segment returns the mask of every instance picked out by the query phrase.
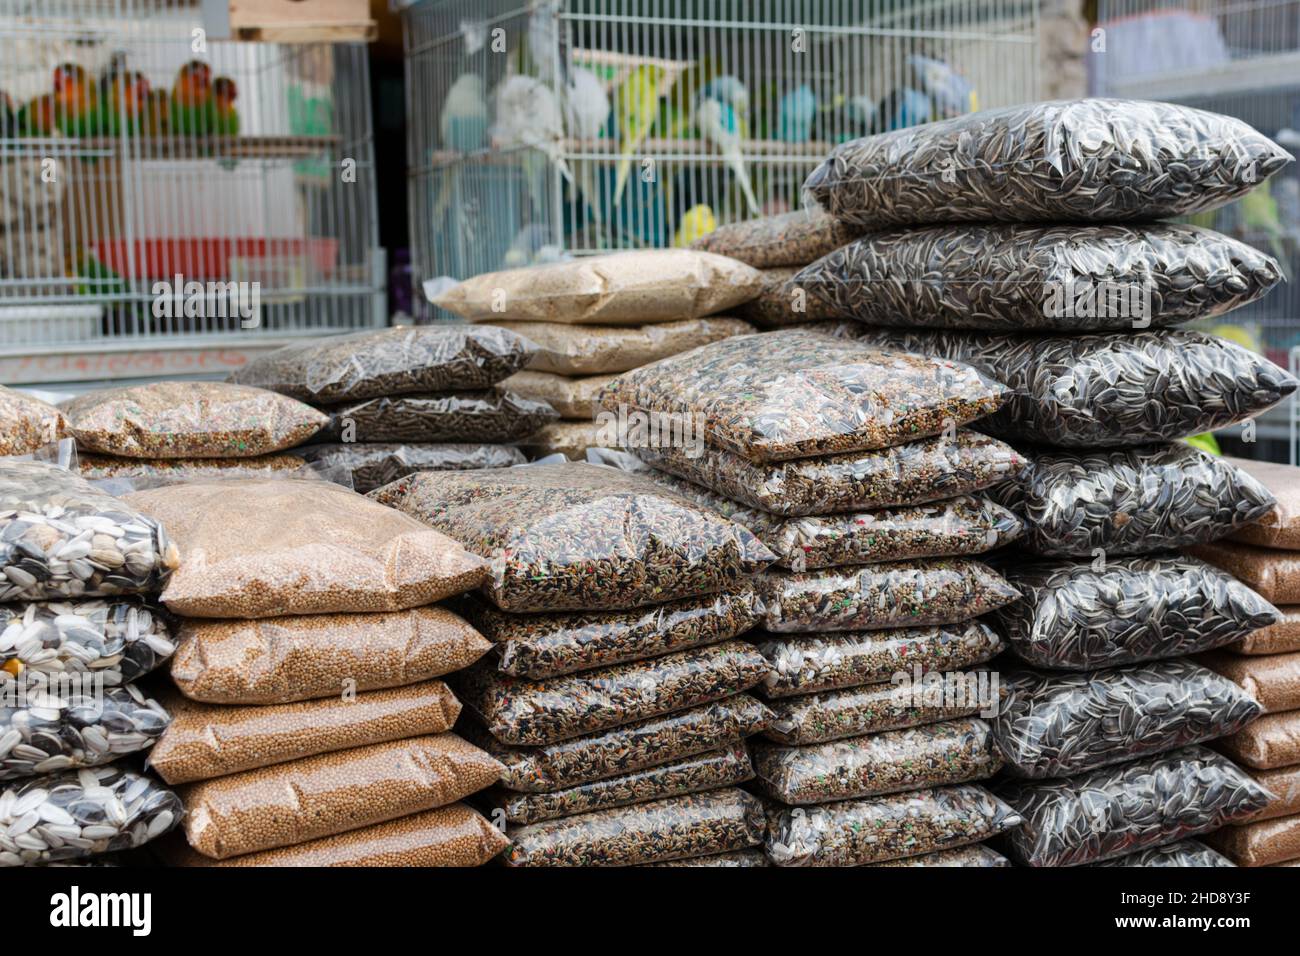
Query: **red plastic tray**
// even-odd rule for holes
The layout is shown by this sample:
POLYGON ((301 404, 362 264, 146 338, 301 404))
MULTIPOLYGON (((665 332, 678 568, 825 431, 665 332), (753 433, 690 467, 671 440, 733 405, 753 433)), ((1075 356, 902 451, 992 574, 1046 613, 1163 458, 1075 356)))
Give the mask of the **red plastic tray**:
POLYGON ((338 240, 329 238, 287 239, 270 239, 254 237, 225 237, 221 238, 153 238, 130 241, 123 239, 107 239, 93 243, 95 254, 99 261, 127 279, 170 279, 179 273, 187 280, 224 280, 229 278, 231 258, 265 258, 308 257, 319 272, 329 274, 335 266, 338 250, 338 240), (133 245, 135 261, 130 260, 133 245))

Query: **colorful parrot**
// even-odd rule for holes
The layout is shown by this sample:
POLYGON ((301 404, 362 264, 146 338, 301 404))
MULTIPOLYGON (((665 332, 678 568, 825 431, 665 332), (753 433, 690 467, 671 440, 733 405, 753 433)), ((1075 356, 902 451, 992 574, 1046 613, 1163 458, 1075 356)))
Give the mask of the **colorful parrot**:
POLYGON ((238 136, 240 128, 239 115, 234 105, 238 92, 235 81, 228 76, 219 76, 212 83, 209 105, 209 128, 216 134, 226 136, 238 136))
POLYGON ((125 72, 114 75, 109 81, 107 93, 101 100, 101 129, 113 136, 119 136, 124 132, 128 135, 136 135, 146 126, 151 94, 150 83, 140 72, 125 72))
POLYGON ((90 80, 85 70, 78 64, 66 62, 56 67, 53 75, 55 122, 59 129, 68 136, 87 137, 96 135, 99 131, 99 108, 96 87, 90 80))
POLYGON ((714 231, 717 227, 716 219, 712 208, 707 204, 697 204, 687 211, 682 217, 673 244, 676 248, 687 248, 696 240, 714 231))
POLYGON ((167 90, 153 89, 149 94, 145 107, 144 126, 144 132, 151 137, 166 137, 170 130, 171 95, 167 90))
POLYGON ((619 140, 621 146, 613 198, 614 206, 619 203, 632 170, 633 158, 653 128, 658 117, 661 86, 666 75, 664 67, 646 63, 634 69, 620 86, 616 96, 615 109, 619 140))
POLYGON ((199 60, 191 60, 181 67, 174 82, 171 93, 169 120, 169 129, 171 133, 191 136, 206 135, 210 132, 208 111, 212 84, 211 66, 199 60))
POLYGON ((30 101, 21 108, 15 118, 15 124, 20 135, 38 137, 52 136, 57 129, 55 99, 53 94, 46 94, 30 101))

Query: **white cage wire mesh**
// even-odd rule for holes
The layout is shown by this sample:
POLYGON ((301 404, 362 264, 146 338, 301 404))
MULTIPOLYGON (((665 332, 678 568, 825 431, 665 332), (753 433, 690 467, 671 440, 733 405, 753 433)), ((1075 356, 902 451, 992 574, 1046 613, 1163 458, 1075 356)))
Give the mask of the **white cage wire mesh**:
POLYGON ((0 0, 0 345, 84 348, 100 343, 175 341, 178 336, 220 341, 349 329, 383 322, 384 264, 378 246, 367 52, 364 45, 246 43, 205 38, 198 0, 0 0))
POLYGON ((685 243, 714 224, 798 207, 801 181, 835 142, 963 111, 1035 99, 1037 88, 1036 1, 1022 0, 574 0, 421 0, 404 10, 413 275, 416 282, 443 275, 456 278, 560 255, 685 243))

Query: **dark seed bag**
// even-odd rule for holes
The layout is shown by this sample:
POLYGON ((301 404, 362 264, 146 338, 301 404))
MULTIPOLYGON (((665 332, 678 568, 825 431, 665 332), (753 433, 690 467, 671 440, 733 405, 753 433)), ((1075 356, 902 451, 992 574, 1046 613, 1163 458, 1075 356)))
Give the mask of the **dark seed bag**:
POLYGON ((874 868, 931 867, 1004 868, 1014 866, 1011 862, 991 848, 982 844, 976 844, 949 850, 943 850, 911 857, 871 864, 874 868))
POLYGON ((768 796, 789 805, 824 803, 974 781, 993 776, 1003 763, 994 745, 989 725, 976 717, 956 720, 813 745, 787 746, 761 741, 753 743, 753 760, 759 788, 768 796))
POLYGON ((133 599, 89 599, 74 601, 0 604, 0 672, 94 675, 107 686, 116 686, 136 680, 169 659, 176 650, 169 616, 157 606, 133 599))
POLYGON ((765 828, 763 808, 757 798, 739 789, 727 788, 572 816, 507 830, 512 845, 503 858, 508 866, 625 866, 733 851, 762 843, 765 828))
POLYGON ((509 823, 522 825, 670 797, 713 790, 743 783, 755 775, 744 743, 738 743, 728 748, 690 757, 656 767, 544 794, 525 794, 498 788, 483 795, 484 805, 499 810, 509 823))
POLYGON ((737 308, 736 314, 761 329, 770 330, 821 322, 836 318, 838 313, 825 301, 810 296, 807 291, 790 282, 800 270, 796 267, 776 267, 762 270, 763 288, 758 297, 737 308))
POLYGON ((747 530, 670 492, 645 477, 585 463, 564 463, 503 469, 414 474, 373 492, 371 497, 437 528, 492 562, 491 575, 483 590, 501 610, 511 611, 613 610, 630 608, 734 588, 748 576, 768 565, 775 557, 747 530))
POLYGON ((871 136, 839 145, 807 179, 804 193, 838 220, 865 228, 961 221, 1112 221, 1174 217, 1219 207, 1258 186, 1293 159, 1287 152, 1240 120, 1171 103, 1093 98, 1036 103, 985 111, 871 136))
POLYGON ((548 744, 717 700, 744 691, 761 681, 768 670, 766 660, 746 642, 730 641, 659 657, 542 681, 525 681, 500 674, 489 660, 459 673, 453 680, 459 698, 501 742, 513 745, 539 745, 548 744))
POLYGON ((1008 398, 1005 387, 965 365, 867 346, 802 330, 781 331, 726 339, 621 375, 602 391, 599 401, 604 409, 615 414, 629 410, 697 423, 708 443, 756 462, 771 462, 819 455, 882 448, 935 435, 995 411, 1008 398))
POLYGON ((478 392, 459 392, 436 395, 409 395, 377 398, 330 409, 331 423, 324 436, 346 443, 395 442, 480 442, 506 444, 525 438, 559 417, 548 404, 528 399, 504 389, 497 388, 478 392))
POLYGON ((514 446, 497 444, 419 443, 358 443, 347 443, 310 445, 298 450, 306 460, 318 464, 328 472, 338 469, 351 476, 352 488, 359 493, 366 493, 417 471, 463 470, 506 467, 526 462, 524 455, 514 446))
POLYGON ((1069 866, 1101 861, 1200 834, 1249 818, 1267 805, 1273 796, 1228 760, 1200 746, 1108 767, 1067 779, 1039 781, 1006 780, 994 789, 1025 821, 1008 835, 1006 846, 1014 860, 1028 866, 1069 866))
POLYGON ((497 646, 499 671, 512 676, 539 679, 643 659, 730 639, 750 629, 759 619, 762 611, 753 588, 747 585, 732 591, 625 611, 522 615, 499 612, 481 599, 466 596, 452 606, 497 646))
POLYGON ((647 867, 680 868, 710 867, 729 868, 767 867, 771 865, 762 849, 744 849, 729 852, 703 855, 658 863, 642 864, 647 867))
POLYGON ((760 269, 782 266, 800 266, 819 258, 854 238, 861 231, 847 226, 823 211, 814 207, 775 215, 745 220, 721 226, 692 243, 692 248, 724 255, 760 269))
POLYGON ((1006 647, 999 635, 980 619, 952 625, 816 635, 802 634, 754 634, 755 648, 767 659, 770 669, 759 689, 766 697, 779 698, 855 686, 890 682, 894 674, 920 668, 924 672, 957 670, 988 661, 1006 647))
POLYGON ((539 747, 523 748, 506 746, 475 724, 465 722, 464 732, 504 764, 501 783, 506 789, 529 793, 546 793, 575 787, 595 781, 626 775, 708 752, 740 741, 765 729, 772 716, 770 709, 748 694, 738 694, 720 700, 598 732, 539 747))
POLYGON ((850 243, 792 275, 785 297, 802 288, 811 303, 808 314, 831 311, 834 317, 853 318, 869 326, 1007 331, 1125 331, 1164 327, 1219 315, 1262 297, 1283 277, 1276 261, 1242 242, 1196 226, 1170 223, 1037 226, 991 223, 876 232, 850 243))
POLYGON ((1096 558, 1098 549, 1108 557, 1156 552, 1214 540, 1260 518, 1273 507, 1274 499, 1259 482, 1221 459, 1180 443, 1089 454, 1044 450, 1035 453, 1032 464, 1021 479, 990 489, 990 495, 1026 520, 1026 531, 1019 544, 1035 554, 1096 558))
POLYGON ((1086 865, 1096 867, 1233 867, 1237 865, 1220 853, 1195 840, 1190 839, 1151 848, 1116 858, 1086 865))
POLYGON ((982 563, 963 559, 943 559, 930 561, 882 563, 851 568, 837 568, 799 574, 768 572, 761 577, 759 586, 766 610, 763 625, 772 632, 851 631, 950 624, 972 619, 1016 600, 1020 595, 1001 576, 982 563))
POLYGON ((426 326, 400 326, 331 337, 286 346, 256 358, 230 375, 230 381, 264 388, 314 403, 342 402, 402 394, 488 388, 525 366, 537 349, 530 341, 514 332, 496 327, 440 323, 426 326))
POLYGON ((774 515, 789 517, 836 514, 919 504, 966 495, 1018 476, 1027 465, 1027 459, 1002 441, 962 429, 951 439, 944 437, 927 438, 886 448, 771 463, 756 463, 738 455, 706 446, 694 457, 685 449, 669 447, 636 448, 636 455, 647 464, 709 490, 729 500, 774 515))
POLYGON ((769 812, 767 854, 777 866, 859 866, 941 851, 979 842, 1018 826, 1020 815, 979 785, 961 784, 940 788, 804 807, 774 808, 769 812))
POLYGON ((1010 440, 1086 449, 1132 446, 1213 431, 1249 419, 1273 406, 1294 392, 1298 384, 1290 374, 1252 351, 1221 338, 1196 331, 1182 330, 1073 337, 1055 336, 994 335, 967 332, 868 330, 863 338, 882 347, 904 349, 966 363, 1006 384, 1013 394, 1001 409, 979 422, 979 430, 1010 440))
POLYGON ((1125 557, 1098 564, 1091 561, 1047 561, 1004 566, 1002 572, 1023 598, 996 611, 996 619, 1013 652, 1028 663, 1048 669, 1089 670, 1196 653, 1225 645, 1282 619, 1277 609, 1235 578, 1199 560, 1179 556, 1125 557))
POLYGON ((1047 675, 1025 670, 1007 674, 1008 698, 993 724, 997 744, 1014 775, 1033 778, 1062 777, 1232 734, 1246 726, 1263 713, 1259 704, 1230 680, 1181 658, 1088 673, 1047 675))

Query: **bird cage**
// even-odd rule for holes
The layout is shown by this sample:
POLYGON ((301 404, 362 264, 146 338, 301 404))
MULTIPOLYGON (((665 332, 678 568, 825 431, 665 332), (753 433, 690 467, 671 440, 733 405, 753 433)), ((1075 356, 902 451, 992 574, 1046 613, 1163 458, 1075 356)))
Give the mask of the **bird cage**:
MULTIPOLYGON (((1189 0, 1102 0, 1089 56, 1091 90, 1097 94, 1165 100, 1236 117, 1271 137, 1293 154, 1300 154, 1300 0, 1189 0)), ((1286 280, 1267 296, 1225 316, 1199 323, 1198 327, 1257 349, 1281 366, 1288 366, 1300 345, 1300 173, 1292 163, 1238 201, 1192 217, 1190 221, 1240 239, 1278 260, 1286 280)), ((1300 408, 1293 396, 1288 410, 1278 409, 1262 415, 1254 425, 1257 441, 1289 444, 1289 451, 1272 455, 1294 459, 1300 452, 1300 408)))
POLYGON ((360 328, 383 322, 384 262, 378 246, 366 46, 361 44, 238 42, 207 37, 199 0, 0 0, 0 345, 0 379, 11 382, 105 378, 214 368, 213 358, 297 336, 360 328))
POLYGON ((413 274, 417 282, 444 275, 455 277, 572 254, 685 244, 721 223, 799 207, 802 180, 837 142, 982 108, 1033 100, 1037 90, 1036 1, 928 0, 554 0, 421 0, 404 9, 413 274))

